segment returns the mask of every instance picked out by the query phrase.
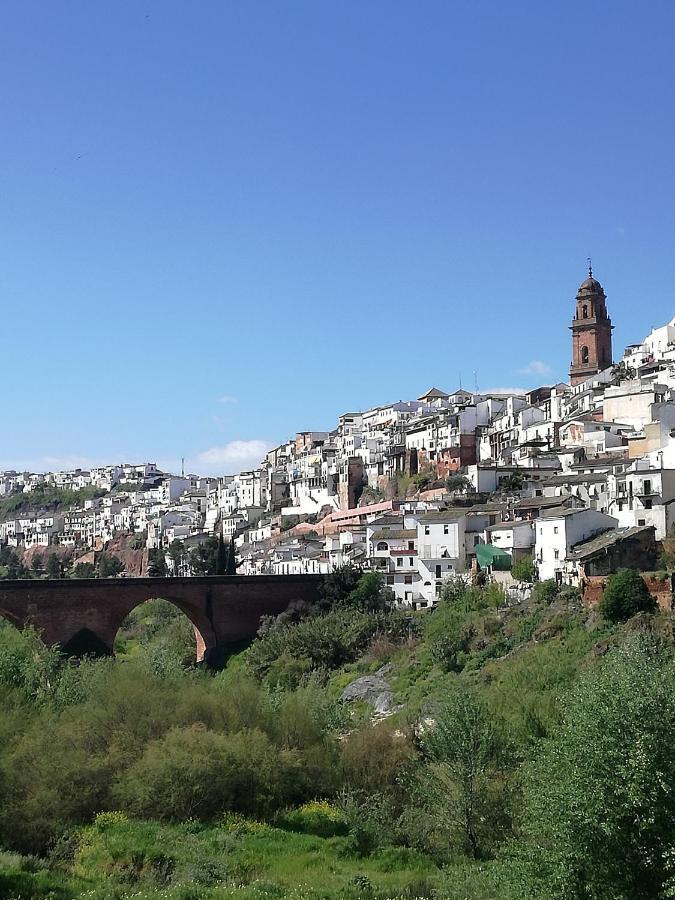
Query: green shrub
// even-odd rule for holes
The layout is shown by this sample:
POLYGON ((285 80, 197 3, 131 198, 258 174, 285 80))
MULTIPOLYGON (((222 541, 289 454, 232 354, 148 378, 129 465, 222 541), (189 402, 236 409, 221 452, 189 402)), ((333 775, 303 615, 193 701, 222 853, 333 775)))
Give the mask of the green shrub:
POLYGON ((277 820, 279 827, 298 832, 315 835, 326 838, 346 835, 349 831, 348 823, 338 807, 326 801, 311 801, 298 808, 286 813, 277 820))
POLYGON ((532 863, 531 875, 537 888, 525 896, 611 898, 618 900, 667 897, 672 891, 673 875, 669 850, 675 843, 675 812, 671 787, 675 780, 675 745, 672 738, 672 724, 675 719, 675 684, 672 660, 657 643, 640 636, 611 651, 594 669, 581 675, 564 705, 564 721, 540 747, 524 773, 525 805, 522 833, 526 843, 521 856, 532 863))
MULTIPOLYGON (((399 613, 369 612, 339 607, 324 615, 308 618, 295 625, 287 625, 269 630, 257 638, 246 653, 246 667, 256 678, 261 679, 275 673, 275 667, 280 659, 291 657, 302 661, 302 671, 331 670, 357 658, 367 647, 377 633, 399 641, 408 635, 409 624, 404 615, 399 613)), ((286 679, 288 669, 286 663, 282 668, 282 678, 286 679)))
POLYGON ((600 613, 611 622, 619 622, 626 621, 639 612, 655 612, 657 608, 656 601, 649 592, 644 581, 638 571, 631 569, 623 569, 610 577, 599 605, 600 613))
POLYGON ((19 690, 25 699, 39 703, 45 702, 51 694, 59 673, 63 666, 63 661, 56 647, 46 648, 37 631, 31 628, 20 631, 4 622, 0 627, 0 685, 10 689, 19 690))
POLYGON ((532 583, 535 579, 535 571, 534 560, 530 557, 524 557, 512 566, 511 573, 514 579, 518 581, 532 583))
POLYGON ((417 754, 409 737, 401 732, 399 727, 390 721, 385 721, 373 725, 369 724, 348 734, 341 742, 341 775, 343 783, 348 789, 362 792, 379 794, 397 792, 400 786, 400 779, 416 758, 417 754))
POLYGON ((428 762, 418 777, 419 798, 436 826, 446 833, 452 847, 474 858, 480 858, 491 852, 507 832, 510 823, 508 770, 512 763, 509 743, 505 738, 501 724, 475 691, 465 685, 449 694, 432 712, 432 718, 422 735, 422 743, 428 762))
POLYGON ((426 623, 425 634, 429 654, 432 660, 444 670, 448 672, 461 670, 464 664, 465 656, 475 632, 467 621, 467 615, 464 610, 443 600, 429 616, 426 623))
POLYGON ((557 598, 560 589, 558 584, 555 579, 550 579, 537 582, 533 585, 532 595, 535 602, 549 605, 557 598))
POLYGON ((141 757, 122 777, 116 793, 124 808, 135 815, 162 820, 186 821, 191 818, 212 819, 227 811, 256 815, 266 813, 284 802, 286 767, 267 736, 259 731, 245 731, 232 735, 219 734, 195 724, 186 728, 174 728, 163 737, 149 744, 141 757))

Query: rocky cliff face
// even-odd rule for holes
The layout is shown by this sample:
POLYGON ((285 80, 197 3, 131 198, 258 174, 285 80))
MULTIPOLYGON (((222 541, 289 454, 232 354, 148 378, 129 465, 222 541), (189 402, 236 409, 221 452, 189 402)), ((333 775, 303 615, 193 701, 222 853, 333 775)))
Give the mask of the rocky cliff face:
POLYGON ((130 539, 130 535, 118 535, 106 545, 105 552, 113 555, 119 558, 124 565, 127 573, 132 576, 146 576, 148 573, 148 552, 146 548, 134 549, 129 546, 130 539))

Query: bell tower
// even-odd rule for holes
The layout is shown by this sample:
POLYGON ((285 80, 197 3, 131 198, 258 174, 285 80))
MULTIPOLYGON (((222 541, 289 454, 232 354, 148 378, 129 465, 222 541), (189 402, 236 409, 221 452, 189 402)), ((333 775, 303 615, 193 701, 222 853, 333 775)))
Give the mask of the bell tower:
POLYGON ((575 313, 570 327, 572 332, 572 361, 570 371, 570 381, 573 386, 612 365, 612 325, 606 309, 606 295, 600 283, 593 278, 590 258, 589 260, 588 277, 584 280, 577 291, 575 313))

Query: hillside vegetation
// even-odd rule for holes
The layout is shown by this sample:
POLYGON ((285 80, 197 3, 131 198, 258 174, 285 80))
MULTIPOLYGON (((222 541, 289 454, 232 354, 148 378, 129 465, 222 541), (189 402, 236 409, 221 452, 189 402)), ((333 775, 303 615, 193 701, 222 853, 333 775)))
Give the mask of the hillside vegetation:
POLYGON ((78 490, 62 489, 47 485, 38 485, 32 491, 24 493, 14 493, 0 499, 0 522, 5 521, 13 516, 18 516, 31 512, 48 511, 52 512, 61 511, 84 506, 84 501, 103 496, 107 492, 93 487, 89 487, 78 490))
POLYGON ((0 627, 0 846, 0 896, 22 898, 286 898, 296 900, 427 898, 431 900, 665 898, 674 895, 675 675, 671 616, 650 610, 616 622, 581 607, 576 592, 543 583, 526 604, 507 606, 498 588, 449 583, 435 612, 413 615, 388 610, 386 593, 376 576, 345 569, 330 578, 318 610, 298 603, 277 619, 266 620, 253 644, 232 656, 224 672, 213 674, 187 664, 192 638, 183 618, 170 605, 154 602, 134 611, 118 639, 119 658, 69 663, 32 633, 0 627), (389 716, 375 715, 372 698, 341 700, 345 687, 365 676, 388 687, 389 716))

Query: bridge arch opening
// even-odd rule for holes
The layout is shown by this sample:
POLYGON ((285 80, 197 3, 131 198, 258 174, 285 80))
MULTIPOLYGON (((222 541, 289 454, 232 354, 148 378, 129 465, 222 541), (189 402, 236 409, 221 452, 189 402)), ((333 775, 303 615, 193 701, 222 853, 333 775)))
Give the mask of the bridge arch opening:
POLYGON ((203 661, 206 654, 213 646, 214 642, 211 638, 210 629, 195 616, 172 600, 161 598, 152 598, 141 602, 131 609, 119 626, 114 637, 113 648, 114 655, 123 659, 154 651, 165 651, 186 666, 203 661))

